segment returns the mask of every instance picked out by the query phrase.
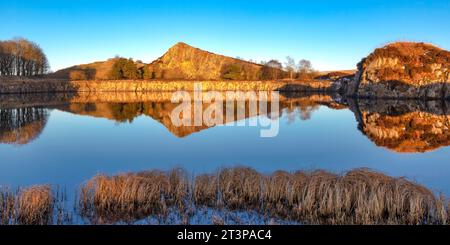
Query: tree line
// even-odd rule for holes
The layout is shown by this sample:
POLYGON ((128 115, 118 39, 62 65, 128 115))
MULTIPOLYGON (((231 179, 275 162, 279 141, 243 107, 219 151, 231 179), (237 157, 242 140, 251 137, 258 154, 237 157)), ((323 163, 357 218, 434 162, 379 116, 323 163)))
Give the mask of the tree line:
MULTIPOLYGON (((264 61, 258 62, 262 67, 260 73, 260 79, 265 80, 290 79, 311 79, 317 76, 317 72, 314 70, 312 65, 310 61, 303 59, 296 63, 294 59, 287 55, 284 65, 279 61, 275 59, 270 60, 266 62, 264 61)), ((245 80, 242 74, 246 74, 245 68, 234 64, 231 64, 224 67, 222 71, 221 78, 228 80, 245 80)), ((258 63, 250 59, 249 62, 258 63)), ((243 59, 238 57, 237 57, 239 59, 243 59)))
POLYGON ((45 74, 49 71, 49 64, 47 58, 45 54, 38 44, 23 38, 17 38, 12 40, 0 41, 0 76, 33 76, 45 74))

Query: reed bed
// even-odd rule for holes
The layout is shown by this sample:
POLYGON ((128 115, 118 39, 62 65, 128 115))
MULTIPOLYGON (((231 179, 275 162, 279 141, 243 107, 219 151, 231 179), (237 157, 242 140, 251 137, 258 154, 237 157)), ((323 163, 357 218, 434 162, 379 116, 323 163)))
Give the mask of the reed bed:
POLYGON ((18 196, 16 200, 17 222, 18 224, 35 225, 41 225, 52 224, 53 220, 52 217, 53 213, 54 201, 51 189, 49 185, 41 185, 39 186, 34 186, 24 189, 20 190, 18 196))
POLYGON ((55 201, 53 194, 49 185, 38 185, 27 188, 20 188, 15 192, 5 188, 0 191, 0 212, 1 224, 6 225, 10 224, 29 225, 44 225, 53 224, 53 213, 55 201))
MULTIPOLYGON (((171 209, 182 215, 185 224, 194 211, 204 208, 219 210, 224 209, 232 211, 257 212, 265 217, 270 217, 308 224, 448 224, 448 204, 443 197, 439 197, 427 188, 402 178, 394 178, 366 169, 357 169, 341 174, 335 174, 324 171, 307 172, 303 171, 291 172, 277 171, 267 176, 249 168, 238 168, 219 169, 215 174, 203 174, 189 179, 185 170, 178 169, 166 172, 156 171, 122 174, 114 176, 97 175, 81 187, 79 204, 82 215, 100 223, 131 222, 152 215, 167 216, 171 209)), ((214 223, 220 223, 218 217, 214 217, 214 223)))
POLYGON ((53 191, 50 185, 35 185, 26 188, 20 187, 13 191, 7 187, 0 188, 0 225, 39 225, 62 224, 72 224, 73 220, 73 215, 69 210, 66 204, 67 198, 65 190, 62 190, 58 187, 53 191))
POLYGON ((79 207, 81 215, 88 218, 91 223, 115 223, 121 221, 128 223, 152 215, 167 216, 170 207, 176 206, 180 209, 184 209, 184 204, 188 194, 188 185, 187 176, 183 170, 176 169, 168 172, 156 171, 158 170, 142 172, 136 174, 132 173, 122 174, 115 176, 98 175, 94 177, 81 187, 79 201, 79 207))

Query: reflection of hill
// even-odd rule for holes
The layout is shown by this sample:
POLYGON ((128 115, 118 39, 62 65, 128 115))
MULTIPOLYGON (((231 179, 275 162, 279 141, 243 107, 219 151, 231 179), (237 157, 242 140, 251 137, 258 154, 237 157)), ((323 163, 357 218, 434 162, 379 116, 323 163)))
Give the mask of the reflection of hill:
MULTIPOLYGON (((136 94, 132 93, 128 95, 124 94, 107 93, 103 95, 99 94, 82 95, 72 98, 70 103, 58 106, 56 108, 76 114, 105 118, 121 122, 131 122, 137 117, 144 115, 148 116, 161 123, 173 134, 178 137, 184 137, 196 132, 206 129, 210 127, 204 124, 197 126, 175 126, 171 119, 171 113, 179 104, 170 102, 170 97, 172 93, 149 93, 136 98, 136 94)), ((288 113, 288 117, 295 116, 295 112, 299 112, 299 116, 302 120, 306 120, 310 118, 313 111, 319 108, 320 105, 325 105, 334 108, 341 108, 342 106, 333 101, 332 96, 316 94, 315 95, 297 94, 289 97, 285 96, 280 97, 280 115, 283 113, 288 113)), ((237 98, 245 103, 235 102, 234 111, 226 111, 227 106, 224 104, 223 118, 225 123, 230 123, 247 119, 260 115, 258 109, 256 113, 250 110, 250 103, 247 97, 237 98), (238 114, 238 106, 244 111, 242 115, 238 114), (227 113, 234 116, 227 118, 227 113)), ((202 102, 202 114, 212 104, 202 102)), ((194 110, 191 110, 191 118, 194 118, 194 110)), ((270 103, 267 108, 270 110, 270 103)))
POLYGON ((36 108, 28 107, 30 108, 8 109, 0 109, 0 119, 1 123, 0 128, 0 143, 13 144, 18 144, 20 145, 29 143, 38 137, 47 123, 48 115, 47 110, 42 108, 36 108))
POLYGON ((438 101, 387 101, 368 101, 350 102, 352 110, 354 111, 359 123, 359 129, 372 141, 378 146, 382 146, 397 152, 409 153, 414 152, 425 152, 434 150, 444 146, 450 145, 450 115, 447 115, 446 109, 448 105, 444 102, 438 101))

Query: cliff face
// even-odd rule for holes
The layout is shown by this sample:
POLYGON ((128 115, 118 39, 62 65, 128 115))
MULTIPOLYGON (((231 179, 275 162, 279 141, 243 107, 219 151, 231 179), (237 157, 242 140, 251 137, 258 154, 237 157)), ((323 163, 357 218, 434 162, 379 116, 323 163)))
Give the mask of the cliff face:
POLYGON ((224 73, 231 72, 240 80, 258 80, 260 77, 262 67, 261 65, 208 52, 188 45, 180 42, 172 47, 161 57, 147 66, 153 79, 176 79, 199 80, 218 80, 223 78, 224 73))
POLYGON ((382 48, 377 49, 358 64, 358 70, 353 81, 348 84, 347 91, 347 95, 356 95, 360 97, 399 98, 441 98, 450 96, 450 52, 428 44, 420 43, 402 42, 390 44, 382 48))

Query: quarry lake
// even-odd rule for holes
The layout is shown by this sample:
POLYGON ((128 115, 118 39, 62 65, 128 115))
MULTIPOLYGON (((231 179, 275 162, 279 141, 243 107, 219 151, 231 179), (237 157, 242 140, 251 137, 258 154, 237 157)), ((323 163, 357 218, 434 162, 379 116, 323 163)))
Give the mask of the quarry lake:
MULTIPOLYGON (((321 169, 337 174, 360 168, 368 168, 393 177, 406 177, 438 193, 450 195, 450 132, 445 130, 450 118, 445 114, 445 102, 402 101, 374 102, 348 101, 343 102, 329 95, 303 95, 284 96, 280 103, 279 132, 276 137, 260 138, 260 127, 240 126, 190 127, 186 128, 174 126, 167 117, 175 106, 169 101, 148 99, 137 102, 120 102, 116 99, 105 100, 80 98, 52 98, 40 101, 28 98, 3 103, 1 108, 0 147, 0 185, 14 188, 39 184, 48 184, 66 189, 70 201, 82 184, 99 173, 110 175, 156 169, 165 170, 181 167, 190 175, 214 172, 221 168, 241 166, 250 167, 261 173, 268 174, 279 170, 292 171, 311 171, 321 169)), ((246 116, 243 121, 251 120, 252 116, 246 116)), ((256 115, 253 117, 268 117, 265 115, 256 115)))

